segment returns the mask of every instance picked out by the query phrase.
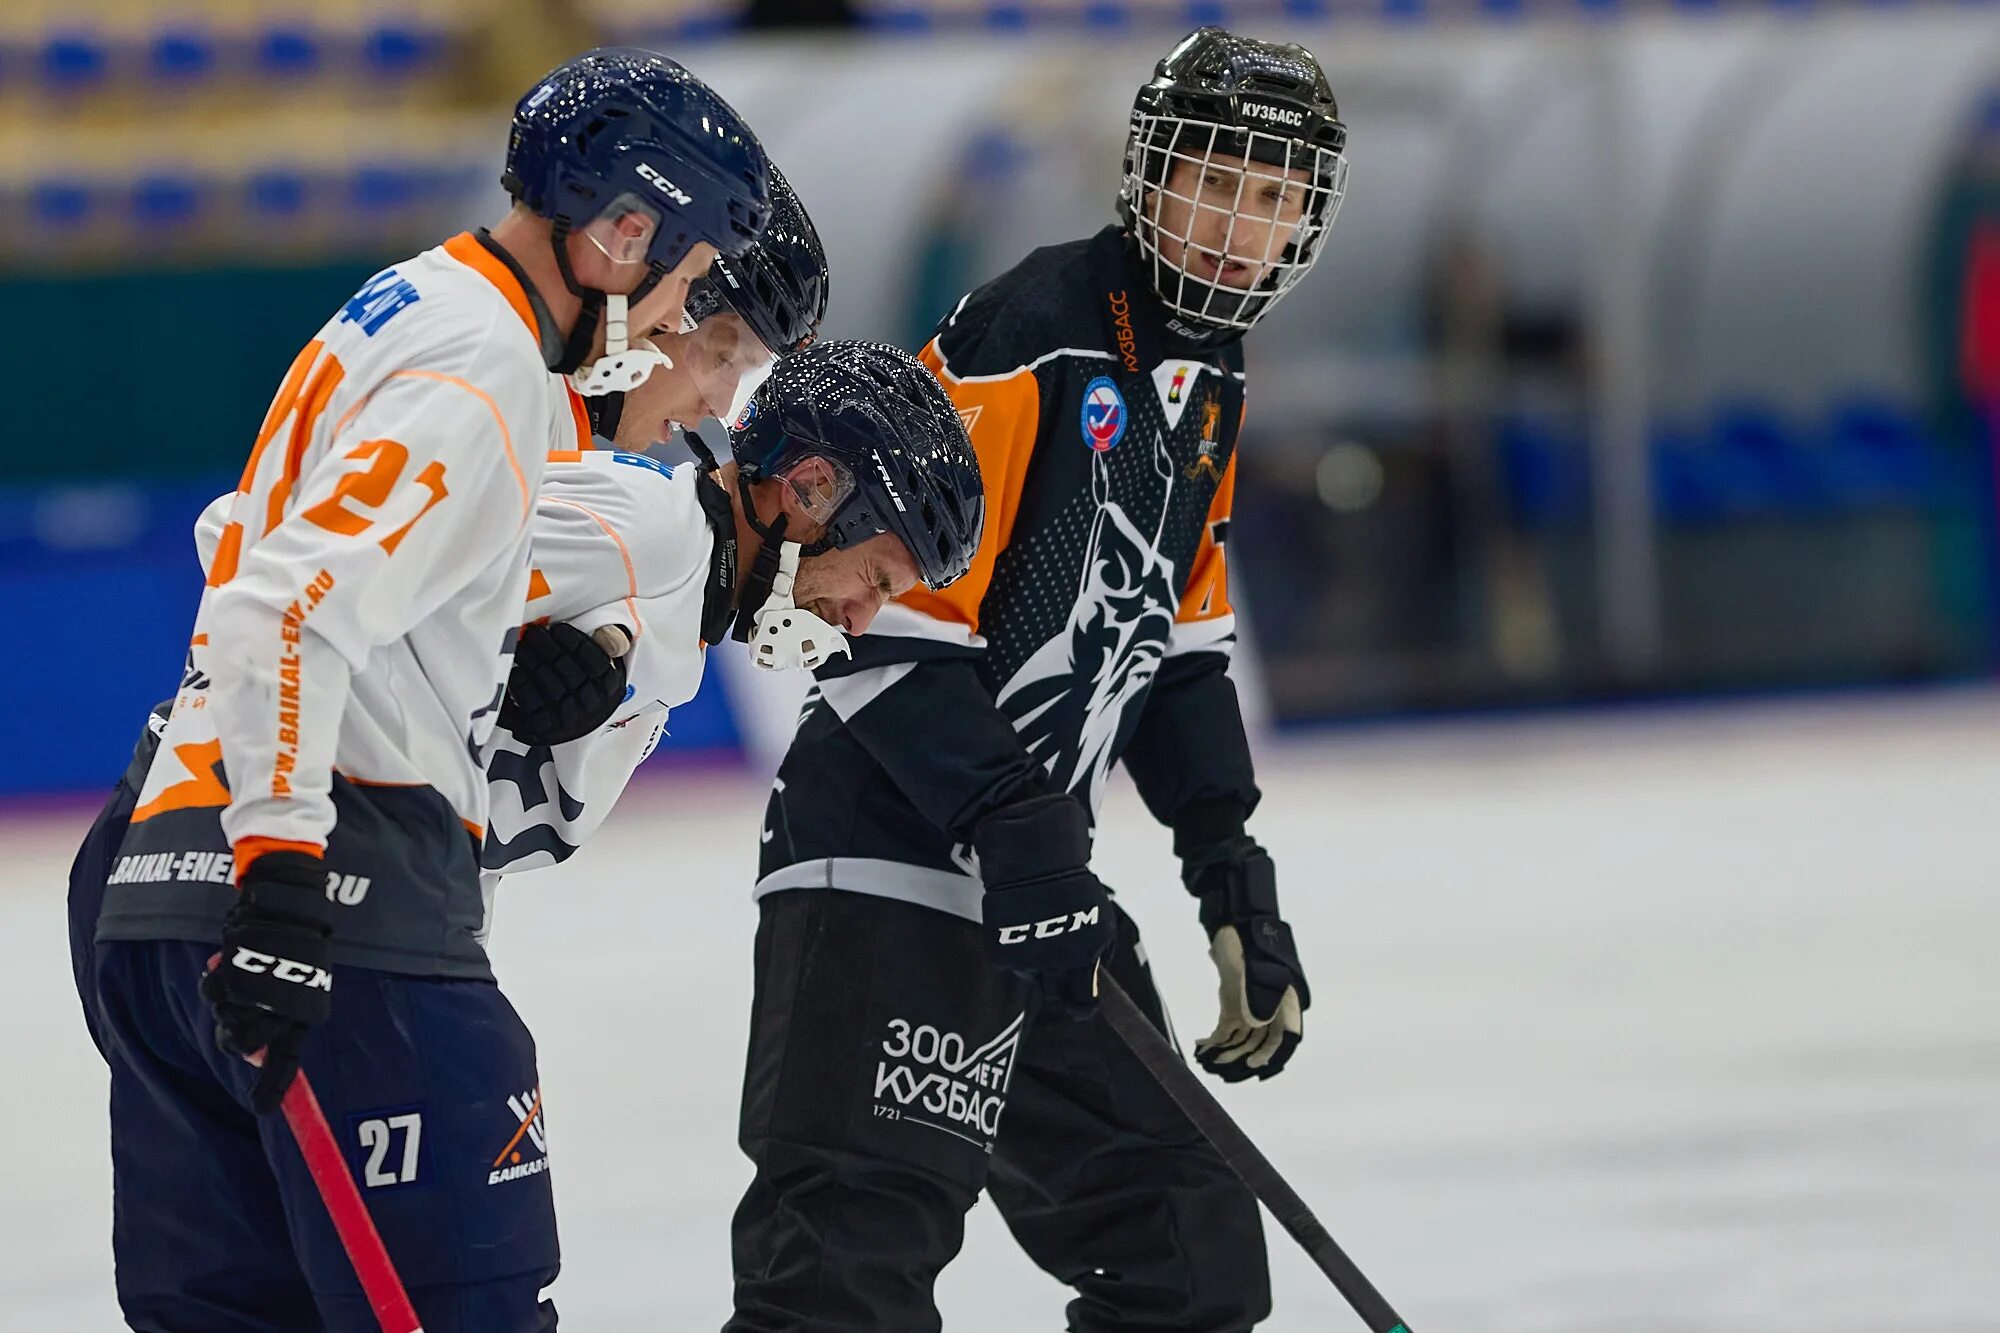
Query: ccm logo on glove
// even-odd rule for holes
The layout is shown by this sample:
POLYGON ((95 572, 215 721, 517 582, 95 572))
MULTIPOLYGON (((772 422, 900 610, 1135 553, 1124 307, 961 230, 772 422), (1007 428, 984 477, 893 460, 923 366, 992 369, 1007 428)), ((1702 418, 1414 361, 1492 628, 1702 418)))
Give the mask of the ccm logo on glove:
POLYGON ((1046 939, 1098 925, 1101 907, 1093 906, 1085 910, 1079 910, 1067 915, 1049 918, 1029 924, 1001 926, 998 931, 999 944, 1006 945, 1022 943, 1031 939, 1046 939))
POLYGON ((332 991, 331 974, 327 969, 261 952, 245 947, 239 947, 231 961, 232 966, 247 972, 270 975, 277 980, 305 985, 309 989, 332 991))

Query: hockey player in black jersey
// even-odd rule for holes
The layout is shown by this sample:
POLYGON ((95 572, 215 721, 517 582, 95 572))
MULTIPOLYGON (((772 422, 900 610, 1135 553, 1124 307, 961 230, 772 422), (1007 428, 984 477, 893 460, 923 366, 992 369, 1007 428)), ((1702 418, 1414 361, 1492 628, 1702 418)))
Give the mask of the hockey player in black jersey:
POLYGON ((769 804, 761 854, 756 986, 739 1137, 757 1172, 734 1217, 735 1333, 938 1329, 933 1281, 961 1244, 963 1215, 985 1188, 1032 1259, 1075 1290, 1067 1326, 1080 1332, 1249 1329, 1270 1312, 1257 1204, 1093 1010, 1102 966, 1164 1027, 1134 925, 1089 869, 1092 824, 1111 765, 1123 761, 1151 812, 1169 828, 1220 978, 1220 1016, 1196 1057, 1221 1079, 1271 1078, 1295 1053, 1311 993, 1277 900, 1274 864, 1245 828, 1259 797, 1227 661, 1234 630, 1224 569, 1244 387, 1241 336, 1298 283, 1317 258, 1345 187, 1345 132, 1324 73, 1308 51, 1203 28, 1164 58, 1134 108, 1116 227, 1038 252, 961 302, 923 352, 967 421, 987 486, 985 532, 970 574, 943 593, 918 591, 885 609, 851 658, 822 666, 769 804))

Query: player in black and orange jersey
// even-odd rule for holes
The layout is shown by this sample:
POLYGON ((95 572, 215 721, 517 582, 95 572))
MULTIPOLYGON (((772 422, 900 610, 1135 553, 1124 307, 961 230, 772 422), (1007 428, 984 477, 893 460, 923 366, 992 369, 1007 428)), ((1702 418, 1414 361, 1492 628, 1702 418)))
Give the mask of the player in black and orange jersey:
POLYGON ((1200 29, 1172 50, 1137 97, 1120 200, 1121 225, 1035 254, 961 302, 922 354, 955 399, 979 455, 989 503, 979 553, 966 579, 886 607, 851 659, 823 666, 781 770, 763 832, 755 998, 740 1134, 757 1174, 734 1219, 735 1331, 938 1328, 933 1280, 960 1247, 963 1214, 986 1187, 1035 1262, 1074 1288, 1071 1330, 1245 1330, 1270 1311, 1256 1202, 1093 1012, 1100 964, 1164 1027, 1135 927, 1089 870, 1091 828, 1111 766, 1122 761, 1175 844, 1221 977, 1221 1017, 1197 1057, 1225 1080, 1277 1074, 1298 1044, 1309 989, 1277 901, 1272 861, 1245 830, 1259 794, 1227 661, 1234 630, 1224 567, 1244 388, 1241 336, 1301 280, 1318 256, 1344 190, 1346 133, 1322 69, 1306 50, 1200 29))

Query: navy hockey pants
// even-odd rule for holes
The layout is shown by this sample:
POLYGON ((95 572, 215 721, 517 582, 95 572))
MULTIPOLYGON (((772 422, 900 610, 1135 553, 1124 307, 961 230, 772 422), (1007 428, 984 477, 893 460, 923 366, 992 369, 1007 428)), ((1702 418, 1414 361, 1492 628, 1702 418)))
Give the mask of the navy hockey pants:
MULTIPOLYGON (((248 1109, 252 1067, 216 1048, 212 1015, 196 989, 215 946, 177 941, 90 943, 105 873, 131 803, 115 794, 79 855, 70 886, 72 945, 86 1021, 109 1065, 116 1285, 126 1322, 141 1333, 370 1333, 378 1327, 284 1120, 248 1109)), ((308 1039, 302 1062, 427 1333, 539 1333, 556 1328, 555 1310, 539 1296, 558 1271, 556 1234, 533 1041, 509 1003, 491 982, 416 978, 351 967, 335 969, 334 1015, 308 1039)))

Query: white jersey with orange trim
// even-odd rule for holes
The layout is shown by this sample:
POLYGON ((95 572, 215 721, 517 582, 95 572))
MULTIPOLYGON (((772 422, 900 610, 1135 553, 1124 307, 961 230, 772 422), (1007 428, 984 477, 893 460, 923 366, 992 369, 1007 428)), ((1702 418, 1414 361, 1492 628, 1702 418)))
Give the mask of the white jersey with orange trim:
POLYGON ((195 622, 184 678, 111 881, 103 938, 213 938, 229 896, 215 894, 218 852, 239 872, 252 856, 280 847, 326 857, 330 895, 350 908, 335 923, 336 959, 408 971, 479 975, 477 869, 470 844, 483 835, 488 801, 483 759, 528 585, 530 530, 548 454, 584 443, 581 405, 543 360, 545 313, 512 264, 479 237, 464 235, 373 277, 298 354, 266 417, 226 513, 195 622))
POLYGON ((700 501, 698 470, 689 464, 672 470, 650 457, 601 449, 551 459, 534 524, 534 562, 527 618, 572 624, 586 632, 615 623, 632 635, 625 700, 595 733, 557 746, 529 746, 499 727, 489 757, 491 816, 481 861, 489 876, 551 865, 566 859, 600 824, 666 729, 668 710, 694 697, 704 669, 704 607, 729 590, 711 575, 728 579, 734 571, 717 568, 717 529, 700 501))

